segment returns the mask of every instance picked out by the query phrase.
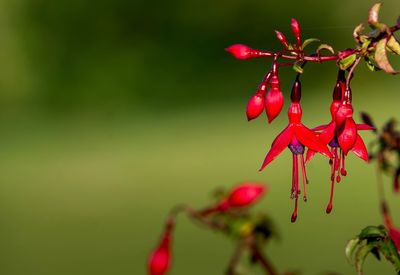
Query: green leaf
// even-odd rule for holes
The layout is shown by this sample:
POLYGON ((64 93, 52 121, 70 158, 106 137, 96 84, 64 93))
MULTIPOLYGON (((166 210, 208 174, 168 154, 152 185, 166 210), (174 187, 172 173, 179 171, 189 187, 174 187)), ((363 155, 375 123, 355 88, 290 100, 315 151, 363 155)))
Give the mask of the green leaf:
POLYGON ((375 62, 373 58, 374 57, 369 56, 365 56, 365 58, 364 59, 369 70, 374 71, 379 71, 380 69, 381 68, 377 67, 375 62))
POLYGON ((357 57, 356 54, 353 54, 346 57, 347 58, 342 59, 339 61, 339 65, 340 69, 345 70, 351 66, 355 61, 357 57))
POLYGON ((386 236, 386 232, 384 227, 382 226, 367 226, 367 227, 363 229, 359 235, 359 238, 363 239, 366 238, 375 238, 379 237, 382 238, 386 236))
POLYGON ((333 54, 335 53, 333 48, 331 48, 333 47, 327 44, 322 44, 316 49, 318 50, 316 50, 319 55, 319 52, 322 50, 327 50, 331 52, 333 54))
POLYGON ((367 256, 369 253, 374 247, 373 245, 363 245, 356 251, 355 258, 355 265, 358 275, 363 275, 363 265, 367 256))
POLYGON ((301 74, 305 71, 303 69, 298 63, 296 63, 293 65, 293 69, 297 72, 301 74))
POLYGON ((395 54, 400 55, 400 44, 399 42, 394 36, 390 36, 390 37, 387 42, 387 47, 391 52, 395 54))
POLYGON ((395 245, 391 239, 389 238, 388 238, 381 244, 380 249, 380 250, 387 260, 392 263, 395 267, 398 272, 400 269, 400 256, 395 245))
POLYGON ((359 238, 355 238, 348 241, 348 242, 345 249, 345 254, 348 261, 352 264, 352 257, 355 250, 359 244, 360 243, 360 239, 359 238))
POLYGON ((302 51, 303 50, 310 44, 314 42, 318 42, 321 40, 314 38, 309 38, 311 39, 306 39, 303 43, 301 47, 302 51))
POLYGON ((388 39, 386 38, 379 40, 376 46, 375 57, 374 57, 377 64, 379 68, 380 68, 386 72, 391 74, 395 74, 399 73, 398 71, 394 70, 389 61, 387 57, 386 47, 388 39))

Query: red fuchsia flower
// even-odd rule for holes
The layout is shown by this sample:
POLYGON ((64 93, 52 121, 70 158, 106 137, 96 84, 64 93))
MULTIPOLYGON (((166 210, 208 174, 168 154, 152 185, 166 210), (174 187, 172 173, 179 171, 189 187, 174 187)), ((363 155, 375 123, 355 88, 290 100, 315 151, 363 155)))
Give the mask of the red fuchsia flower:
MULTIPOLYGON (((333 199, 335 180, 338 184, 341 180, 341 176, 347 176, 347 171, 345 167, 345 157, 349 150, 362 159, 368 162, 368 153, 363 141, 356 131, 361 130, 373 130, 374 128, 365 124, 356 124, 352 118, 353 111, 351 103, 342 100, 342 99, 346 92, 345 71, 339 70, 337 81, 333 93, 333 99, 330 107, 331 121, 326 125, 318 126, 312 130, 319 132, 318 136, 321 142, 330 146, 333 157, 330 161, 331 171, 331 186, 329 202, 326 209, 326 213, 331 213, 333 206, 333 199)), ((308 150, 306 160, 307 162, 315 155, 315 151, 311 150, 308 150)))
POLYGON ((171 252, 170 248, 171 244, 172 233, 174 225, 174 221, 171 219, 167 222, 165 230, 157 247, 154 249, 149 258, 148 265, 148 275, 163 275, 167 273, 170 266, 171 260, 171 252))
POLYGON ((223 212, 227 211, 231 209, 237 209, 250 206, 260 199, 264 193, 265 193, 266 189, 265 185, 260 184, 256 183, 244 183, 235 187, 231 190, 227 196, 214 206, 201 211, 201 215, 206 216, 218 212, 223 212))
POLYGON ((225 50, 230 53, 236 58, 242 60, 253 58, 256 58, 261 56, 266 57, 271 56, 274 54, 270 52, 253 49, 250 47, 246 45, 240 44, 235 44, 225 49, 225 50))
POLYGON ((280 113, 283 107, 284 101, 283 93, 282 92, 280 87, 280 83, 278 75, 277 64, 276 60, 275 59, 272 69, 271 73, 270 88, 266 95, 265 100, 265 108, 267 115, 269 124, 270 123, 280 114, 280 113))
POLYGON ((295 222, 297 218, 298 199, 300 192, 299 179, 299 157, 303 178, 303 198, 306 202, 307 196, 306 185, 308 181, 307 179, 304 156, 305 147, 309 148, 331 158, 332 156, 326 145, 319 141, 319 140, 315 133, 301 123, 302 111, 300 103, 301 95, 301 84, 298 76, 296 79, 292 88, 291 97, 291 104, 288 111, 289 124, 276 138, 273 142, 260 169, 260 172, 262 170, 278 156, 287 146, 292 153, 293 159, 293 173, 291 193, 291 198, 295 200, 295 207, 290 221, 295 222))

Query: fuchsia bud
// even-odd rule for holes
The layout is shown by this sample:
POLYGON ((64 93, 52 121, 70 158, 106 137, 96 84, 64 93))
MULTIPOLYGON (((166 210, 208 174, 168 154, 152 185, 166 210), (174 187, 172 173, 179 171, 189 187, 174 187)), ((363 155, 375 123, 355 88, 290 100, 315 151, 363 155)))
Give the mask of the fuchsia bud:
POLYGON ((170 245, 171 243, 172 231, 174 223, 171 219, 167 224, 159 245, 154 249, 149 258, 148 265, 148 269, 149 275, 162 275, 166 274, 170 266, 171 258, 170 245))
POLYGON ((271 123, 280 113, 283 107, 284 101, 284 99, 282 91, 281 91, 279 78, 277 72, 277 65, 278 64, 274 63, 272 73, 272 75, 270 83, 270 89, 267 94, 265 100, 265 107, 268 119, 268 122, 271 123))
POLYGON ((250 205, 259 199, 263 194, 265 190, 265 186, 260 184, 252 183, 246 183, 239 185, 232 190, 228 196, 227 201, 229 206, 232 207, 236 208, 245 207, 250 205))
POLYGON ((245 45, 241 44, 235 44, 225 49, 227 51, 232 54, 235 58, 243 60, 246 59, 253 57, 254 51, 253 49, 245 45))
POLYGON ((276 36, 277 38, 285 48, 289 48, 289 45, 285 36, 283 33, 275 30, 276 36))
POLYGON ((261 95, 257 93, 251 97, 247 105, 246 111, 247 117, 247 118, 249 121, 256 118, 263 112, 264 106, 264 96, 261 95))
POLYGON ((301 29, 299 24, 297 20, 293 18, 291 21, 291 24, 292 30, 297 42, 297 45, 300 46, 301 44, 301 39, 300 35, 301 33, 301 29))

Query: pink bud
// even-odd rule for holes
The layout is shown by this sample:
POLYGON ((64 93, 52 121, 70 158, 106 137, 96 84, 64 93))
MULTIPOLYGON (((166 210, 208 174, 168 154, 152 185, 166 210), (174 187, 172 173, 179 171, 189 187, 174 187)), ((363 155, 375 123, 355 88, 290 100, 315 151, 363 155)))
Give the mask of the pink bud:
POLYGON ((352 149, 356 141, 357 137, 357 128, 356 124, 352 118, 347 118, 343 124, 344 125, 340 126, 338 131, 339 133, 338 138, 338 142, 341 149, 343 150, 344 154, 345 154, 349 153, 347 152, 352 149))
POLYGON ((267 94, 266 93, 265 103, 265 107, 269 123, 271 123, 280 113, 283 107, 284 101, 283 94, 280 89, 279 78, 275 75, 273 75, 271 79, 270 85, 271 87, 267 94))
POLYGON ((300 46, 301 44, 301 37, 300 39, 301 30, 300 26, 297 20, 293 18, 291 21, 291 25, 293 33, 296 39, 298 45, 300 46))
POLYGON ((277 38, 285 48, 289 48, 289 45, 285 36, 283 33, 275 30, 276 36, 277 38))
POLYGON ((228 196, 227 200, 230 207, 236 207, 234 208, 244 207, 249 205, 253 203, 261 197, 265 190, 265 186, 260 184, 252 183, 245 183, 236 187, 232 190, 228 196))
POLYGON ((246 111, 247 117, 247 118, 249 121, 258 117, 262 112, 264 108, 264 96, 261 95, 257 93, 251 97, 247 105, 246 111))
POLYGON ((246 59, 253 57, 254 50, 251 48, 245 45, 241 44, 235 44, 225 49, 227 51, 231 53, 235 58, 243 60, 246 59))
POLYGON ((170 246, 171 240, 172 229, 173 223, 168 223, 166 229, 158 246, 154 249, 149 258, 148 265, 148 269, 149 275, 165 275, 168 270, 170 266, 171 258, 170 246))

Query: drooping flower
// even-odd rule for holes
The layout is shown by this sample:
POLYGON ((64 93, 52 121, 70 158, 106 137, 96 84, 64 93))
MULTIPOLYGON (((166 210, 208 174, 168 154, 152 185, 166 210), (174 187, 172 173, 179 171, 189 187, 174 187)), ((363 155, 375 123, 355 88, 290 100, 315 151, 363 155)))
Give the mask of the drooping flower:
POLYGON ((279 155, 287 146, 292 153, 293 165, 292 189, 291 187, 291 198, 295 200, 295 207, 290 221, 295 222, 297 218, 298 201, 299 195, 301 192, 299 182, 299 157, 303 178, 303 198, 305 202, 307 199, 307 194, 306 185, 308 181, 307 179, 304 155, 305 147, 309 148, 331 158, 332 154, 328 149, 318 138, 315 133, 301 123, 302 111, 300 103, 301 95, 301 84, 299 78, 297 77, 293 85, 291 95, 291 103, 288 112, 289 124, 276 138, 273 142, 270 149, 265 158, 260 170, 261 171, 279 155))
POLYGON ((169 220, 166 225, 164 232, 158 245, 152 252, 149 258, 148 265, 148 271, 149 275, 163 275, 167 273, 169 269, 171 261, 171 243, 172 233, 174 225, 174 220, 169 220))
MULTIPOLYGON (((368 152, 362 139, 358 134, 358 130, 373 130, 374 128, 365 124, 355 124, 353 117, 353 109, 351 103, 351 92, 346 88, 345 71, 339 70, 337 81, 333 93, 333 99, 330 107, 331 121, 326 125, 317 126, 313 130, 318 132, 318 136, 321 142, 330 146, 333 157, 330 161, 331 171, 331 187, 329 201, 326 209, 326 213, 331 213, 333 206, 333 200, 335 180, 338 184, 341 180, 341 176, 347 176, 347 171, 345 165, 345 157, 350 150, 357 156, 366 161, 368 161, 368 152)), ((306 160, 308 161, 315 155, 315 151, 311 150, 308 150, 306 160)))

